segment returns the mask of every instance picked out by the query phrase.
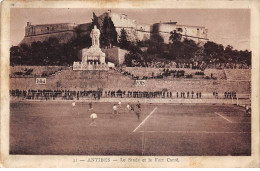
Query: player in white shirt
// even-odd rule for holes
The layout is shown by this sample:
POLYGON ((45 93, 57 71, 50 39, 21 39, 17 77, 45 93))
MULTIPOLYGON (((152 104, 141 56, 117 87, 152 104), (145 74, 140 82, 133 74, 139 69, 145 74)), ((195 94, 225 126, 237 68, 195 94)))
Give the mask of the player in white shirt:
POLYGON ((119 110, 121 111, 121 101, 119 99, 118 106, 118 113, 117 111, 118 115, 120 113, 119 110))
POLYGON ((113 109, 113 117, 116 117, 118 114, 117 108, 116 104, 114 104, 113 109))
POLYGON ((93 111, 94 112, 90 115, 91 121, 90 126, 96 126, 96 119, 98 118, 96 113, 93 111))
POLYGON ((130 113, 131 113, 132 107, 129 103, 128 103, 126 107, 127 111, 125 112, 130 113))
POLYGON ((129 103, 128 103, 126 107, 128 111, 129 110, 130 112, 131 108, 131 107, 129 103))
MULTIPOLYGON (((74 113, 76 109, 75 110, 76 104, 76 102, 74 100, 72 103, 72 107, 73 113, 74 113)), ((79 116, 78 110, 77 113, 79 116)))
POLYGON ((113 107, 114 114, 117 114, 117 107, 115 103, 113 107))
POLYGON ((245 116, 251 116, 251 108, 247 105, 246 104, 246 109, 245 116))

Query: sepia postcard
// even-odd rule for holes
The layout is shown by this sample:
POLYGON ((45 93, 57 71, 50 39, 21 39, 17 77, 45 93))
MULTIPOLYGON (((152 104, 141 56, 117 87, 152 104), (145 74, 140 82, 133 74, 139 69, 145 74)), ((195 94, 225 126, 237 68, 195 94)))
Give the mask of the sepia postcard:
POLYGON ((260 4, 257 0, 237 1, 216 1, 196 0, 192 1, 148 0, 132 1, 128 0, 94 1, 63 1, 41 0, 37 1, 5 0, 1 3, 1 118, 0 167, 100 167, 104 168, 189 167, 259 167, 259 53, 260 42, 259 35, 259 19, 260 4))

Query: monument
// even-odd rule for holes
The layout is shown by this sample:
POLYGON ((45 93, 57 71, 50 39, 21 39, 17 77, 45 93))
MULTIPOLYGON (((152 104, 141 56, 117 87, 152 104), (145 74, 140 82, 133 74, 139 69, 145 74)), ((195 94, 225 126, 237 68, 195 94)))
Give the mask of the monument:
POLYGON ((108 64, 105 63, 105 53, 102 52, 100 46, 100 31, 101 30, 97 29, 96 25, 95 25, 90 34, 90 36, 92 40, 92 46, 89 48, 85 48, 81 50, 81 57, 82 61, 80 62, 74 62, 73 65, 73 70, 108 70, 109 68, 108 64))

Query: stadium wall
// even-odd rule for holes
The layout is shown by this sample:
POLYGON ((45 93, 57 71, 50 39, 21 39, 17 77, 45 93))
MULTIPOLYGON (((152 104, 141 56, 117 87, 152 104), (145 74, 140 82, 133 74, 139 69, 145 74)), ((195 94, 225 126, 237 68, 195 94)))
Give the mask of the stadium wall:
POLYGON ((98 88, 102 88, 108 91, 116 91, 120 89, 127 91, 160 91, 165 90, 173 92, 179 92, 183 91, 185 92, 198 91, 204 93, 211 93, 214 91, 218 91, 219 93, 230 92, 236 92, 239 94, 250 94, 250 81, 229 81, 195 80, 185 81, 187 80, 179 81, 153 80, 145 80, 145 86, 135 86, 135 80, 121 78, 113 76, 113 80, 110 76, 103 79, 92 79, 84 78, 86 79, 73 78, 67 79, 47 78, 47 83, 42 85, 35 83, 37 78, 10 78, 10 89, 14 90, 17 89, 23 90, 34 89, 50 89, 54 90, 58 89, 77 90, 97 90, 98 88))
POLYGON ((56 89, 79 90, 95 90, 98 88, 102 88, 108 91, 116 91, 119 89, 127 91, 159 91, 166 90, 174 92, 186 91, 184 92, 198 91, 204 93, 211 93, 214 91, 218 91, 219 93, 223 93, 226 91, 234 91, 240 94, 250 94, 251 81, 215 80, 199 80, 195 79, 187 80, 189 79, 177 80, 155 79, 151 79, 145 80, 145 86, 136 86, 135 81, 128 76, 124 76, 120 73, 116 71, 112 70, 107 72, 97 71, 84 71, 86 72, 79 71, 73 72, 70 70, 62 70, 61 72, 57 72, 54 76, 47 77, 47 83, 42 85, 36 84, 36 77, 24 78, 10 78, 10 89, 21 89, 19 90, 28 89, 50 89, 54 90, 56 89))
MULTIPOLYGON (((235 69, 225 70, 228 79, 224 79, 225 75, 224 70, 211 69, 207 69, 203 72, 207 75, 213 74, 215 78, 217 74, 218 79, 216 80, 208 79, 210 80, 202 79, 175 79, 171 80, 167 79, 151 79, 145 80, 145 86, 136 86, 136 81, 130 76, 125 76, 119 72, 114 70, 104 71, 72 71, 71 67, 57 66, 16 66, 10 68, 10 89, 66 89, 75 90, 94 89, 101 88, 109 90, 116 90, 120 89, 128 91, 159 91, 166 89, 173 92, 178 91, 199 91, 207 93, 211 93, 214 91, 222 92, 229 91, 235 91, 238 93, 250 94, 251 84, 250 77, 251 69, 235 69), (50 75, 44 77, 48 79, 46 85, 40 85, 36 84, 36 78, 42 78, 42 73, 49 73, 50 75), (33 69, 32 75, 24 76, 15 75, 14 72, 25 72, 30 69, 33 69)), ((127 67, 123 69, 133 74, 140 74, 150 77, 152 72, 157 73, 163 72, 163 68, 153 68, 127 67)), ((185 68, 181 68, 178 70, 185 70, 186 73, 195 72, 198 70, 194 70, 185 68)))

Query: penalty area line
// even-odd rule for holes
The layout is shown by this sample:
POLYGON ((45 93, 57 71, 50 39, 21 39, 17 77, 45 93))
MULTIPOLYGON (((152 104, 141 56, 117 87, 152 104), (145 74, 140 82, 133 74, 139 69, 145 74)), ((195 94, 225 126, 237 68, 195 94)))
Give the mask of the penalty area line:
POLYGON ((233 121, 229 119, 217 112, 214 113, 216 114, 227 121, 232 124, 251 124, 251 122, 239 122, 233 121))
POLYGON ((234 123, 233 122, 222 115, 217 112, 214 113, 216 114, 230 123, 234 123))
POLYGON ((157 108, 156 106, 151 113, 137 126, 134 130, 133 132, 137 132, 136 131, 140 126, 144 124, 147 119, 154 113, 157 108))

